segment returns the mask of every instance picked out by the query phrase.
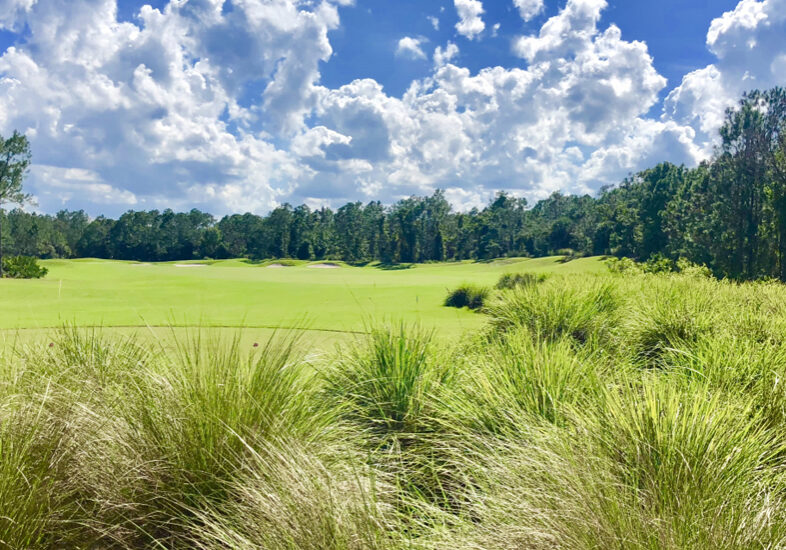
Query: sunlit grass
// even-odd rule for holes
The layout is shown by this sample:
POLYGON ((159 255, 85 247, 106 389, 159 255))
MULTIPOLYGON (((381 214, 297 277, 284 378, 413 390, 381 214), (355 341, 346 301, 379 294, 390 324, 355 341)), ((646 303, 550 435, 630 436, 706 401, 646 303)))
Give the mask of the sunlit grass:
POLYGON ((333 352, 310 353, 302 331, 278 331, 251 343, 240 333, 199 328, 176 330, 161 340, 124 337, 110 331, 69 327, 51 332, 45 340, 6 346, 0 353, 0 548, 410 549, 583 549, 782 548, 786 543, 786 339, 786 288, 776 284, 741 284, 673 275, 573 275, 559 275, 499 290, 487 313, 475 315, 486 325, 448 344, 429 327, 404 322, 369 328, 333 352))

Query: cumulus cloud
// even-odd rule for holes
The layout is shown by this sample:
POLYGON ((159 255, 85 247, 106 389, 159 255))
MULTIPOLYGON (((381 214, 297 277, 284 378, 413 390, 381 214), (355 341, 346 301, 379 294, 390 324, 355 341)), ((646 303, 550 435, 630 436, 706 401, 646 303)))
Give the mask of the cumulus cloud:
POLYGON ((605 184, 617 182, 630 172, 665 159, 689 163, 697 161, 692 129, 673 122, 652 120, 646 117, 667 82, 655 69, 644 43, 623 41, 616 26, 601 29, 598 25, 605 2, 590 0, 569 0, 563 11, 545 23, 537 35, 517 38, 517 52, 529 62, 527 69, 490 67, 476 73, 451 63, 458 50, 453 43, 435 50, 435 72, 428 78, 414 82, 402 98, 389 97, 375 81, 361 80, 337 90, 322 89, 316 118, 348 139, 339 150, 325 146, 321 175, 328 172, 323 163, 332 164, 346 176, 342 189, 332 187, 337 196, 349 198, 359 189, 370 193, 369 199, 381 192, 393 198, 445 187, 456 204, 470 205, 486 199, 498 188, 507 188, 539 199, 558 189, 570 192, 590 192, 605 184), (368 161, 347 171, 337 166, 351 158, 368 161), (354 187, 346 182, 353 177, 357 183, 354 187))
POLYGON ((483 5, 480 0, 454 0, 454 4, 459 17, 459 21, 455 26, 458 33, 468 39, 472 40, 485 30, 485 24, 480 16, 484 13, 483 5))
POLYGON ((435 66, 441 66, 446 64, 455 58, 459 54, 459 49, 456 44, 452 42, 448 42, 444 49, 438 46, 435 50, 434 55, 434 60, 435 66))
POLYGON ((428 16, 427 19, 434 29, 435 30, 439 30, 440 26, 440 22, 438 17, 434 16, 428 16))
POLYGON ((418 38, 406 36, 400 39, 397 45, 396 52, 396 56, 408 57, 412 59, 426 59, 426 55, 422 48, 422 44, 426 41, 424 38, 418 38))
MULTIPOLYGON (((31 138, 35 163, 29 183, 43 210, 83 207, 112 214, 128 208, 202 208, 218 214, 234 211, 265 211, 283 201, 321 205, 361 199, 389 201, 415 193, 429 193, 439 186, 457 207, 478 206, 503 187, 535 200, 556 191, 588 193, 662 160, 692 164, 706 156, 711 136, 722 121, 723 110, 746 89, 782 84, 786 63, 786 0, 745 0, 712 23, 706 41, 718 61, 689 75, 669 94, 660 120, 649 116, 667 82, 656 70, 645 43, 623 40, 619 27, 600 25, 606 0, 570 0, 535 32, 514 38, 511 50, 521 58, 521 67, 490 67, 472 71, 460 65, 457 45, 450 42, 433 50, 433 67, 427 77, 413 81, 402 96, 390 96, 378 81, 363 78, 334 89, 320 84, 320 65, 333 57, 328 32, 340 26, 339 7, 351 0, 243 0, 226 9, 224 0, 175 1, 160 9, 144 6, 134 23, 118 21, 116 0, 0 0, 0 27, 24 32, 24 38, 0 55, 0 134, 19 128, 31 138)), ((460 19, 457 32, 472 40, 485 30, 479 0, 454 0, 460 19)), ((425 60, 424 38, 404 36, 397 44, 396 54, 425 60)), ((524 19, 542 11, 542 2, 514 1, 524 19)))
POLYGON ((521 16, 524 21, 529 21, 541 13, 542 13, 545 8, 544 0, 513 0, 514 5, 517 7, 521 16))
POLYGON ((664 120, 673 120, 693 128, 706 155, 711 151, 717 129, 723 122, 725 109, 735 104, 744 92, 753 89, 763 89, 786 84, 786 0, 742 0, 734 10, 727 12, 712 22, 707 35, 707 47, 718 58, 716 62, 686 75, 679 86, 668 95, 664 108, 664 120))
MULTIPOLYGON (((290 192, 295 181, 309 172, 290 152, 276 148, 269 135, 294 135, 302 130, 304 117, 314 108, 319 62, 327 60, 332 52, 326 33, 339 24, 335 5, 324 2, 308 10, 304 4, 286 0, 237 2, 231 11, 222 12, 221 1, 170 3, 162 12, 147 5, 139 12, 139 24, 118 21, 115 0, 18 0, 2 7, 3 26, 29 28, 24 44, 9 48, 0 58, 0 130, 21 129, 31 137, 36 163, 66 169, 88 169, 96 175, 94 183, 127 190, 136 197, 138 206, 153 205, 164 188, 171 199, 200 203, 218 212, 238 208, 267 209, 290 192)), ((32 190, 40 197, 64 197, 63 190, 41 171, 31 174, 32 190)), ((73 206, 95 201, 85 194, 70 194, 73 206)))

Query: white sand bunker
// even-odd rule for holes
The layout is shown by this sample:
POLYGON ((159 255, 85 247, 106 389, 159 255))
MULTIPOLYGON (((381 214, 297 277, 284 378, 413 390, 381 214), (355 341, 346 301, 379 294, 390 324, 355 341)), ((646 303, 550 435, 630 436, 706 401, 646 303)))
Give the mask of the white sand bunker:
POLYGON ((207 265, 205 264, 175 264, 175 267, 182 268, 196 268, 207 267, 207 265))
POLYGON ((340 268, 340 266, 336 264, 332 263, 321 263, 317 264, 308 265, 307 268, 326 269, 336 269, 340 268))
POLYGON ((291 265, 287 265, 279 263, 274 263, 267 266, 265 267, 270 268, 285 268, 292 267, 291 265))

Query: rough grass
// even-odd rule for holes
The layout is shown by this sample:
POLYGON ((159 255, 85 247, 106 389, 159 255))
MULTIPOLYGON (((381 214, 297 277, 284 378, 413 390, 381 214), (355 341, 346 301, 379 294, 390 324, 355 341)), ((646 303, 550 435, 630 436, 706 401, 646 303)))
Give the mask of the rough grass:
POLYGON ((278 333, 255 347, 239 338, 218 338, 210 330, 175 336, 175 345, 152 346, 96 330, 64 329, 53 334, 51 344, 23 346, 0 353, 0 548, 405 549, 582 549, 783 548, 786 544, 786 339, 786 288, 776 284, 740 284, 672 274, 605 275, 596 277, 576 274, 502 290, 488 310, 485 329, 446 349, 431 331, 406 323, 382 327, 331 354, 306 355, 293 333, 278 333))

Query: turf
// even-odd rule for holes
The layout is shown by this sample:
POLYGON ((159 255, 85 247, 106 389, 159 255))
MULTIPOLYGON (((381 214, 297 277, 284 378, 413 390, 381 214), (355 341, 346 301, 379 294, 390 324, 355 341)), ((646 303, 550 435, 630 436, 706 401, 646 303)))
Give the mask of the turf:
POLYGON ((340 269, 315 269, 303 262, 292 262, 298 265, 276 269, 267 267, 271 262, 253 263, 242 260, 206 262, 204 267, 187 268, 182 266, 201 262, 185 262, 150 264, 89 259, 43 261, 50 274, 43 280, 0 280, 0 328, 5 330, 7 340, 18 329, 44 329, 68 324, 123 328, 188 326, 243 327, 247 329, 306 328, 318 339, 331 334, 350 334, 364 331, 369 324, 384 321, 418 322, 444 335, 457 335, 481 327, 482 317, 469 311, 442 307, 447 290, 466 282, 493 285, 503 273, 526 271, 560 273, 601 273, 606 269, 598 257, 560 263, 560 257, 534 259, 508 259, 485 263, 472 262, 424 264, 402 269, 376 265, 354 267, 341 264, 340 269))

